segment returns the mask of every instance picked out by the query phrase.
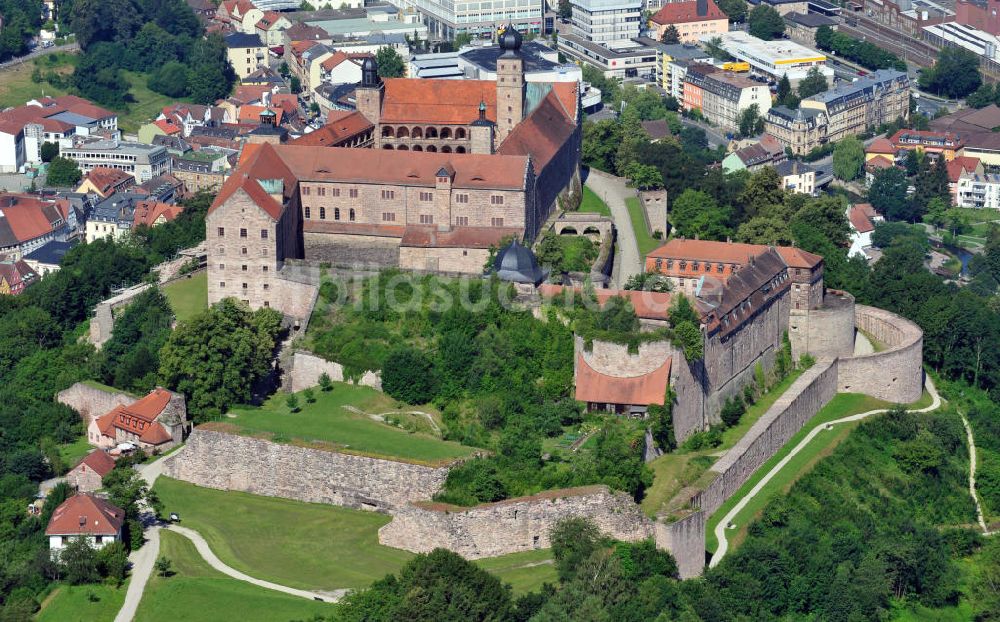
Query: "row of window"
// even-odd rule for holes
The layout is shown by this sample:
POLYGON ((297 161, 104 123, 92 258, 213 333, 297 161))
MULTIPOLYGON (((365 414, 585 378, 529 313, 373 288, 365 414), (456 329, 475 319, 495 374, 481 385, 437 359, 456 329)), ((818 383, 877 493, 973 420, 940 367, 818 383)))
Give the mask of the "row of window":
MULTIPOLYGON (((350 222, 354 222, 356 218, 355 208, 350 208, 348 211, 348 218, 350 222)), ((308 205, 303 208, 305 219, 311 219, 312 209, 308 205)), ((326 220, 326 208, 321 206, 319 209, 319 220, 326 220)), ((338 221, 341 220, 341 212, 340 208, 334 208, 334 220, 338 221)))
MULTIPOLYGON (((226 288, 226 282, 224 281, 219 281, 219 288, 226 288)), ((248 283, 244 282, 243 281, 242 286, 243 291, 249 289, 248 283)), ((265 290, 269 290, 269 283, 264 283, 261 287, 265 290)), ((265 301, 265 306, 269 306, 268 305, 265 301)))
MULTIPOLYGON (((267 247, 260 248, 260 257, 269 257, 269 251, 267 247)), ((223 256, 226 254, 224 246, 217 246, 217 255, 223 256)), ((248 256, 248 247, 242 247, 240 254, 244 256, 248 256)))
MULTIPOLYGON (((327 187, 323 186, 316 186, 315 188, 317 196, 326 196, 327 187)), ((302 186, 301 191, 302 195, 306 196, 310 196, 312 192, 312 187, 308 186, 302 186)), ((341 188, 330 188, 331 196, 336 197, 341 196, 341 188)), ((353 188, 349 190, 349 198, 358 198, 358 190, 353 188)))
MULTIPOLYGON (((419 201, 426 202, 430 202, 434 200, 434 193, 430 191, 420 191, 418 195, 419 201)), ((388 190, 384 189, 380 191, 380 196, 382 200, 394 200, 397 196, 395 190, 388 190)), ((469 194, 455 194, 453 197, 455 204, 469 204, 469 194)), ((490 201, 491 205, 505 205, 505 197, 502 195, 490 195, 490 201)), ((320 186, 315 187, 316 196, 326 197, 327 188, 320 186)), ((311 196, 312 192, 311 188, 307 186, 303 186, 301 190, 303 196, 311 196)), ((331 197, 341 197, 340 188, 331 188, 331 197)), ((356 189, 350 189, 349 194, 349 198, 357 198, 358 194, 356 189)), ((223 237, 223 228, 219 227, 219 237, 223 237)), ((262 238, 266 238, 266 231, 262 229, 262 238)), ((246 237, 242 232, 246 231, 241 229, 241 233, 241 237, 246 237)), ((310 208, 306 207, 307 215, 310 208)))
MULTIPOLYGON (((248 230, 245 228, 239 228, 239 238, 248 238, 248 230)), ((268 239, 269 235, 269 231, 266 229, 260 229, 260 239, 268 239)), ((225 227, 217 227, 217 237, 225 237, 225 227)))
MULTIPOLYGON (((242 264, 241 268, 243 272, 247 272, 249 268, 247 264, 242 264)), ((269 267, 265 265, 266 266, 262 266, 262 272, 266 273, 269 271, 269 267)), ((221 263, 218 266, 219 270, 225 270, 226 265, 221 263)))

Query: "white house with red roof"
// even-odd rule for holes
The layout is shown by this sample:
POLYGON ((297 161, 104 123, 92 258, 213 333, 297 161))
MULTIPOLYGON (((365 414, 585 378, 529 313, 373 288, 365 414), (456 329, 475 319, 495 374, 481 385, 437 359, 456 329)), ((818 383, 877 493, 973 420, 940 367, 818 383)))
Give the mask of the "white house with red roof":
POLYGON ((72 232, 69 223, 71 208, 69 201, 64 199, 48 199, 29 194, 0 193, 0 255, 9 260, 16 260, 53 240, 66 241, 72 232))
POLYGON ((872 247, 872 234, 875 228, 875 223, 884 221, 883 217, 877 213, 870 203, 859 203, 849 207, 847 213, 850 229, 850 242, 849 257, 853 256, 868 257, 866 250, 872 247))
POLYGON ((46 142, 56 143, 63 147, 71 147, 74 137, 109 132, 116 135, 118 119, 117 114, 93 104, 87 100, 76 96, 68 95, 56 98, 46 97, 30 101, 24 105, 0 112, 0 173, 18 172, 26 165, 37 165, 41 163, 41 146, 46 142))
POLYGON ((187 425, 186 406, 184 396, 158 387, 144 397, 128 405, 119 405, 107 413, 91 420, 88 426, 88 443, 103 448, 110 448, 123 443, 132 443, 144 451, 164 451, 181 442, 187 425))
POLYGON ((69 498, 57 507, 51 517, 46 530, 50 551, 60 552, 72 539, 84 538, 95 548, 102 548, 107 545, 121 540, 125 517, 124 511, 106 500, 91 494, 80 493, 69 498))

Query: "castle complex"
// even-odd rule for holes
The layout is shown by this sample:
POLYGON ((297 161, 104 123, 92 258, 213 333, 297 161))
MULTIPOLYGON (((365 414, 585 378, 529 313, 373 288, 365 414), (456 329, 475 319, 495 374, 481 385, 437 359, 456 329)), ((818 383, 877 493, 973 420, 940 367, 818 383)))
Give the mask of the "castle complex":
POLYGON ((422 271, 480 274, 490 252, 505 236, 533 240, 563 192, 572 192, 579 185, 580 109, 577 83, 525 83, 520 33, 509 27, 501 37, 496 81, 380 79, 374 59, 364 60, 362 82, 357 90, 357 113, 373 126, 370 149, 280 143, 278 139, 245 146, 238 169, 225 183, 207 216, 209 304, 231 296, 256 307, 271 306, 292 317, 303 317, 303 285, 281 278, 286 259, 339 263, 350 261, 422 271))

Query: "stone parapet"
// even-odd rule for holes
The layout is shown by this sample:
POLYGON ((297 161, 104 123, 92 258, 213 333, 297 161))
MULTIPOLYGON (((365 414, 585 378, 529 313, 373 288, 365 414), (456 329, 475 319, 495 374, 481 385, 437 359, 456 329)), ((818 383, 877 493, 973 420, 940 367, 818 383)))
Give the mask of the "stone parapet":
POLYGON ((56 394, 56 401, 70 407, 79 413, 86 427, 94 418, 102 416, 118 406, 132 404, 137 398, 125 392, 111 389, 102 389, 84 383, 79 382, 56 394))
POLYGON ((886 347, 884 351, 863 355, 841 358, 839 364, 838 391, 861 393, 894 403, 907 404, 920 400, 923 388, 922 347, 922 331, 916 324, 891 312, 864 305, 856 305, 855 320, 858 328, 871 336, 886 347))

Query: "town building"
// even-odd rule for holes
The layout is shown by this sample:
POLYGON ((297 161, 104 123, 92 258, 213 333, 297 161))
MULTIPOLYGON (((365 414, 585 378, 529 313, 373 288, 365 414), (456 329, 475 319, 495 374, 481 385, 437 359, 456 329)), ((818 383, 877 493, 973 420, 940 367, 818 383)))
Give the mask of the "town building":
POLYGON ((571 83, 524 83, 519 34, 509 27, 500 39, 504 52, 498 63, 499 81, 407 79, 379 79, 374 59, 367 59, 357 94, 357 111, 371 124, 373 149, 359 149, 295 144, 246 146, 238 171, 227 180, 206 217, 210 303, 231 296, 256 307, 272 306, 291 316, 302 317, 296 283, 281 277, 286 259, 336 263, 364 262, 370 265, 391 265, 413 270, 480 274, 491 247, 508 235, 533 241, 562 193, 577 187, 580 143, 578 85, 571 83))
POLYGON ((117 406, 105 414, 94 418, 88 423, 87 434, 89 443, 103 449, 109 449, 123 443, 131 443, 144 452, 165 451, 182 441, 188 424, 185 400, 183 395, 160 388, 156 388, 144 397, 130 404, 117 406))
POLYGON ((73 146, 61 150, 61 156, 75 161, 84 175, 96 168, 109 168, 123 171, 131 175, 140 183, 165 173, 170 173, 171 156, 164 147, 132 142, 121 141, 116 139, 92 139, 74 141, 73 146))
POLYGON ((954 22, 947 22, 923 27, 922 31, 923 39, 932 46, 938 49, 948 47, 961 48, 972 52, 979 57, 981 68, 985 74, 995 78, 1000 72, 1000 51, 998 47, 1000 40, 997 35, 966 25, 954 22))
POLYGON ((776 10, 783 17, 793 13, 798 13, 803 14, 809 12, 811 2, 808 0, 749 0, 749 5, 748 10, 752 10, 755 6, 766 5, 776 10))
POLYGON ((633 40, 612 45, 592 42, 573 34, 559 36, 558 48, 567 58, 577 63, 586 63, 595 67, 607 78, 626 79, 645 77, 651 80, 656 80, 658 54, 655 50, 633 40))
POLYGON ((76 465, 66 473, 65 478, 67 483, 81 493, 96 492, 103 487, 102 481, 104 476, 111 472, 115 465, 115 459, 102 449, 95 449, 88 454, 76 465))
POLYGON ((927 26, 955 20, 955 13, 949 7, 927 0, 864 0, 864 6, 863 13, 866 19, 886 27, 904 37, 909 37, 918 40, 922 39, 922 29, 927 26))
POLYGON ((959 179, 964 175, 983 175, 985 170, 981 162, 978 158, 963 156, 959 156, 947 163, 947 172, 949 183, 949 189, 952 199, 952 204, 955 204, 957 200, 957 188, 959 179))
POLYGON ((96 203, 86 223, 85 238, 88 243, 104 238, 121 239, 131 232, 136 227, 142 225, 152 227, 174 219, 182 210, 181 206, 165 203, 142 193, 129 192, 116 194, 96 203))
POLYGON ((745 110, 756 104, 761 117, 771 108, 771 94, 767 85, 751 80, 744 76, 727 72, 708 64, 694 64, 689 67, 685 79, 682 105, 685 110, 698 110, 713 124, 730 131, 738 130, 740 117, 745 110))
POLYGON ((32 270, 40 276, 59 270, 63 259, 67 252, 76 245, 77 240, 69 241, 53 240, 24 255, 23 260, 32 270))
POLYGON ((836 31, 839 25, 837 20, 818 13, 803 13, 791 12, 784 15, 786 26, 785 32, 789 39, 808 48, 816 48, 816 33, 820 27, 826 27, 836 31))
POLYGON ((75 192, 83 194, 90 194, 106 198, 112 194, 125 191, 136 184, 136 179, 130 174, 120 170, 101 166, 97 166, 91 169, 83 178, 75 192))
POLYGON ((50 551, 57 555, 72 540, 82 538, 88 541, 92 548, 99 549, 112 543, 121 541, 125 517, 124 511, 106 500, 89 493, 78 493, 65 501, 56 508, 50 519, 45 532, 49 540, 50 551))
POLYGON ((758 141, 735 150, 724 158, 721 164, 724 171, 728 173, 740 170, 756 171, 768 166, 775 166, 787 160, 787 156, 783 145, 775 137, 765 133, 758 141))
POLYGON ((850 230, 850 248, 848 254, 849 258, 855 256, 869 258, 868 252, 872 246, 872 234, 875 228, 875 223, 884 221, 883 217, 877 213, 869 203, 859 203, 848 207, 847 214, 850 230))
POLYGON ((964 208, 991 209, 1000 209, 1000 175, 992 174, 970 174, 966 173, 959 177, 957 184, 956 197, 956 206, 964 208))
POLYGON ((364 59, 373 56, 365 52, 348 54, 337 50, 319 64, 321 81, 333 84, 355 84, 361 81, 361 66, 364 59))
POLYGON ((636 41, 645 47, 655 51, 657 55, 656 66, 656 82, 664 91, 680 102, 683 98, 683 84, 687 69, 690 63, 699 62, 712 63, 711 57, 696 44, 665 44, 647 37, 639 37, 636 41))
POLYGON ((855 82, 839 85, 829 90, 801 100, 800 108, 818 110, 827 116, 826 132, 828 140, 835 142, 847 136, 855 136, 878 126, 901 119, 905 121, 909 118, 910 81, 906 73, 893 70, 879 70, 855 82))
MULTIPOLYGON (((457 51, 411 55, 408 61, 407 76, 413 78, 496 80, 498 61, 503 52, 498 45, 469 45, 457 51)), ((558 51, 536 40, 524 42, 521 50, 526 82, 582 82, 582 72, 580 67, 573 63, 559 63, 558 51)))
POLYGON ((494 33, 498 24, 512 24, 519 30, 526 33, 540 33, 542 29, 543 14, 545 10, 545 4, 540 0, 509 0, 503 3, 483 3, 460 0, 415 0, 414 5, 420 15, 421 21, 428 27, 429 35, 452 41, 456 35, 465 33, 478 37, 489 37, 494 33))
POLYGON ((928 155, 935 159, 943 156, 946 162, 953 160, 964 146, 963 140, 956 134, 949 132, 941 132, 921 130, 900 129, 888 139, 896 151, 896 156, 911 150, 916 150, 928 155))
POLYGON ((1000 0, 955 0, 955 23, 969 26, 993 35, 1000 35, 1000 0))
POLYGON ((786 160, 775 167, 781 180, 781 187, 789 192, 813 195, 816 191, 816 169, 810 165, 802 163, 797 160, 786 160))
POLYGON ((37 281, 39 277, 24 260, 12 259, 0 259, 0 295, 7 295, 16 296, 22 294, 26 289, 37 281))
POLYGON ((0 257, 12 260, 16 260, 53 240, 66 241, 74 232, 70 226, 71 210, 69 201, 62 199, 51 199, 32 194, 0 193, 0 257))
MULTIPOLYGON (((422 19, 422 14, 416 9, 407 9, 403 10, 388 4, 371 4, 367 6, 321 11, 303 19, 304 23, 322 30, 324 34, 319 39, 340 49, 367 44, 369 40, 374 41, 373 36, 407 37, 415 37, 420 40, 427 40, 434 37, 434 27, 438 25, 422 19)), ((371 49, 358 49, 352 51, 365 52, 375 52, 371 49)))
POLYGON ((984 167, 1000 167, 1000 135, 992 129, 1000 126, 1000 107, 993 104, 981 109, 966 108, 942 117, 932 120, 930 125, 932 130, 940 132, 951 132, 959 135, 964 143, 962 155, 979 159, 984 167))
POLYGON ((783 76, 787 76, 793 88, 797 88, 798 83, 807 76, 811 69, 816 68, 832 84, 834 76, 833 70, 826 65, 827 58, 824 54, 789 40, 766 41, 752 36, 743 31, 735 31, 717 35, 701 36, 702 43, 716 38, 720 38, 720 47, 737 60, 749 63, 751 73, 778 83, 783 76))
POLYGON ((234 32, 225 36, 224 40, 227 50, 227 58, 235 73, 238 78, 243 78, 257 71, 260 67, 268 65, 268 47, 257 34, 249 34, 242 32, 234 32))
POLYGON ((729 31, 729 19, 719 8, 713 0, 691 0, 689 1, 671 2, 666 4, 649 19, 649 27, 654 30, 657 40, 661 40, 668 27, 672 26, 678 31, 680 43, 695 43, 705 36, 721 35, 729 31))
POLYGON ((640 0, 573 0, 572 5, 572 26, 569 34, 561 35, 558 42, 559 51, 575 62, 591 64, 601 70, 606 77, 629 78, 656 74, 657 53, 635 40, 640 35, 642 4, 640 0))
POLYGON ((283 37, 282 32, 292 26, 292 22, 282 14, 275 11, 270 10, 264 12, 260 20, 254 25, 254 29, 252 34, 256 34, 266 47, 277 47, 282 45, 283 37))
POLYGON ((13 108, 0 112, 0 173, 20 172, 26 165, 36 166, 42 163, 41 146, 47 142, 58 144, 62 148, 70 147, 77 137, 108 134, 117 135, 118 114, 95 105, 83 98, 68 95, 56 98, 45 97, 29 101, 26 105, 13 108))
POLYGON ((374 142, 374 125, 361 113, 354 111, 333 111, 327 115, 326 124, 322 127, 288 142, 292 145, 361 148, 373 147, 374 142))

